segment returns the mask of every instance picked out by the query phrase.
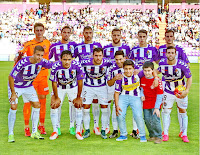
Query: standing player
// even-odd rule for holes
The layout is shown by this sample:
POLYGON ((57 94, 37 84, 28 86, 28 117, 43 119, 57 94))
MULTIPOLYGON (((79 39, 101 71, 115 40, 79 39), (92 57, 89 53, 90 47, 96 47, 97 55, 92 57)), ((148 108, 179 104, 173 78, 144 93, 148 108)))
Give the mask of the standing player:
POLYGON ((131 60, 126 60, 123 64, 124 74, 123 72, 123 77, 121 80, 117 80, 115 86, 115 95, 114 93, 115 102, 116 112, 118 123, 120 130, 120 137, 115 140, 120 141, 127 140, 126 120, 125 120, 127 108, 130 104, 133 114, 133 115, 138 126, 140 138, 140 142, 146 142, 145 129, 144 122, 142 114, 142 105, 140 95, 140 87, 139 89, 140 84, 140 80, 138 76, 133 74, 134 72, 134 62, 131 60))
MULTIPOLYGON (((166 56, 166 51, 167 47, 172 46, 174 46, 176 49, 176 59, 179 59, 187 63, 189 68, 190 66, 190 64, 186 54, 183 48, 179 46, 174 44, 175 37, 174 36, 174 31, 172 30, 166 30, 165 34, 165 38, 166 44, 159 47, 159 57, 160 59, 164 58, 168 58, 166 56)), ((177 107, 178 114, 178 118, 180 127, 180 131, 179 135, 181 138, 182 132, 182 121, 181 116, 177 107)), ((162 77, 163 87, 164 89, 165 85, 165 82, 164 77, 162 77)))
MULTIPOLYGON (((41 132, 41 134, 46 134, 44 123, 45 122, 46 108, 46 95, 50 94, 49 93, 49 89, 47 79, 48 74, 48 70, 44 68, 43 67, 41 71, 36 78, 33 83, 33 85, 37 92, 40 104, 40 124, 38 127, 38 128, 41 132)), ((49 53, 50 42, 46 39, 45 39, 43 35, 44 35, 45 29, 43 24, 41 23, 35 23, 34 27, 35 39, 29 41, 25 43, 23 49, 20 51, 22 55, 31 56, 33 55, 34 50, 35 46, 41 45, 44 49, 44 53, 43 58, 47 59, 48 61, 49 53)), ((31 106, 30 102, 28 102, 24 104, 23 115, 24 113, 25 129, 25 136, 30 136, 29 120, 31 112, 31 106)))
MULTIPOLYGON (((159 60, 158 55, 158 53, 156 47, 153 47, 148 44, 147 43, 147 31, 143 29, 138 31, 138 35, 137 38, 138 36, 139 45, 132 48, 132 49, 129 55, 129 58, 134 60, 137 66, 138 65, 142 71, 142 67, 144 63, 144 62, 149 61, 154 62, 152 61, 157 61, 159 60)), ((133 128, 132 135, 134 134, 137 129, 135 126, 136 126, 134 121, 133 122, 133 128)))
POLYGON ((170 123, 170 115, 173 105, 174 101, 176 101, 182 121, 182 137, 181 137, 184 142, 189 142, 187 135, 188 118, 186 110, 188 105, 188 99, 187 95, 191 86, 192 82, 192 76, 189 68, 187 64, 183 61, 179 59, 176 59, 176 48, 172 46, 168 46, 166 52, 167 60, 166 58, 161 60, 159 64, 158 73, 162 73, 165 79, 166 84, 164 92, 163 103, 163 108, 162 112, 163 118, 163 128, 164 132, 163 141, 168 141, 169 137, 168 135, 168 131, 170 123), (174 91, 175 89, 178 85, 182 85, 186 86, 186 90, 181 92, 180 98, 178 98, 174 95, 174 91), (188 78, 187 79, 187 83, 185 82, 184 77, 188 78))
MULTIPOLYGON (((62 40, 58 42, 51 45, 50 48, 49 54, 49 58, 50 60, 53 56, 55 58, 55 62, 56 61, 60 60, 60 56, 62 52, 62 51, 67 50, 71 51, 72 55, 74 55, 74 51, 76 46, 76 43, 69 40, 71 33, 71 28, 68 26, 64 26, 61 31, 62 40)), ((70 128, 69 130, 70 134, 75 135, 74 123, 75 121, 75 108, 72 102, 69 102, 69 108, 70 124, 70 128)), ((58 135, 61 135, 60 125, 61 113, 61 106, 59 106, 58 111, 58 116, 59 120, 58 127, 58 135)))
MULTIPOLYGON (((92 58, 94 48, 102 48, 101 44, 92 40, 93 38, 93 31, 91 27, 89 26, 85 26, 83 32, 84 38, 84 42, 81 43, 77 45, 76 49, 75 47, 74 57, 77 58, 77 56, 80 62, 83 58, 84 59, 92 58)), ((94 130, 93 130, 96 135, 100 135, 101 134, 99 130, 99 111, 100 113, 99 108, 98 101, 99 100, 95 99, 93 101, 92 109, 94 121, 94 130)))
POLYGON ((86 76, 85 81, 84 79, 83 98, 83 108, 84 106, 83 115, 84 126, 86 130, 86 131, 83 137, 86 138, 90 136, 90 108, 92 101, 94 97, 97 97, 98 101, 101 106, 101 110, 102 114, 101 121, 102 122, 101 137, 104 139, 108 138, 107 137, 105 131, 108 119, 108 104, 107 95, 106 78, 106 74, 111 64, 109 59, 103 58, 103 49, 101 48, 95 48, 93 51, 93 58, 82 60, 81 63, 84 69, 86 76))
POLYGON ((58 111, 59 107, 61 107, 64 100, 66 93, 70 104, 70 101, 74 103, 76 115, 76 138, 79 140, 83 140, 83 138, 81 134, 82 111, 82 100, 81 95, 83 83, 84 75, 80 63, 72 59, 72 53, 67 50, 62 52, 61 57, 60 55, 61 60, 54 63, 52 67, 50 78, 52 82, 53 93, 52 97, 51 108, 51 119, 53 127, 53 132, 50 138, 52 140, 56 139, 58 136, 58 129, 60 124, 59 113, 58 111), (59 105, 61 101, 61 105, 59 106, 59 105))
POLYGON ((9 133, 8 142, 14 142, 14 135, 13 131, 16 118, 16 114, 18 101, 18 97, 22 95, 24 102, 30 102, 33 107, 32 110, 32 132, 31 137, 33 138, 40 139, 44 139, 37 131, 37 127, 39 119, 40 105, 37 94, 32 84, 33 81, 39 73, 43 67, 47 68, 51 68, 52 64, 46 60, 42 59, 44 54, 44 48, 41 46, 35 46, 33 56, 24 58, 17 63, 11 72, 9 76, 9 84, 8 95, 11 106, 8 116, 8 121, 9 133))
MULTIPOLYGON (((111 35, 112 39, 112 43, 108 44, 109 45, 104 46, 104 57, 108 58, 114 61, 115 59, 115 53, 118 51, 123 51, 123 52, 125 56, 125 57, 129 57, 128 56, 130 52, 130 47, 128 45, 121 42, 122 35, 121 34, 121 30, 117 28, 116 28, 112 30, 111 35)), ((108 120, 108 125, 106 129, 106 133, 110 132, 109 131, 110 125, 109 126, 110 122, 110 117, 111 113, 110 106, 111 102, 114 98, 114 90, 112 88, 108 87, 108 108, 109 112, 108 110, 109 115, 108 120)))

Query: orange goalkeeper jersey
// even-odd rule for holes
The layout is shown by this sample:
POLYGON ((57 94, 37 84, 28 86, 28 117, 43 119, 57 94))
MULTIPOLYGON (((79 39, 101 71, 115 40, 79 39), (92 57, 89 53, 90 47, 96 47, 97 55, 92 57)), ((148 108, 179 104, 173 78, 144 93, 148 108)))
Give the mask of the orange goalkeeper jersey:
MULTIPOLYGON (((44 49, 44 54, 43 58, 47 59, 48 61, 49 57, 49 50, 50 44, 51 44, 49 40, 45 39, 41 42, 37 42, 34 38, 33 40, 28 41, 24 43, 23 48, 20 52, 23 52, 21 53, 28 55, 26 56, 31 56, 33 55, 35 46, 38 46, 39 45, 43 47, 44 49)), ((39 77, 46 76, 48 76, 48 69, 42 68, 42 69, 35 80, 39 80, 39 77)))

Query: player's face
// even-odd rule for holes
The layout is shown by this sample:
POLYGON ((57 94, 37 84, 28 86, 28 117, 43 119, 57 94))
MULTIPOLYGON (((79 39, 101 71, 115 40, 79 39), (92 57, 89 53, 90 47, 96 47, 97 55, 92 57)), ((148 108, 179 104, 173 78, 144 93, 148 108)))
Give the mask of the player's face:
POLYGON ((66 54, 65 53, 61 59, 62 64, 64 68, 69 68, 73 59, 72 59, 71 55, 66 54))
POLYGON ((131 77, 133 75, 134 69, 132 66, 133 65, 127 65, 125 66, 124 67, 124 75, 128 77, 131 77))
POLYGON ((144 33, 140 33, 139 32, 138 37, 139 44, 145 44, 147 39, 147 35, 144 33))
POLYGON ((42 59, 44 54, 44 51, 40 51, 36 50, 37 51, 33 54, 34 60, 37 62, 35 63, 39 63, 42 59))
POLYGON ((102 61, 103 57, 103 52, 94 52, 93 57, 94 62, 96 65, 100 65, 102 61))
POLYGON ((166 52, 166 56, 169 61, 173 61, 175 59, 176 55, 176 51, 173 49, 168 49, 166 52))
POLYGON ((116 55, 115 58, 115 60, 119 68, 122 68, 123 66, 124 60, 125 62, 125 57, 122 56, 124 55, 116 55))
POLYGON ((34 32, 36 36, 36 38, 42 38, 44 34, 45 31, 43 27, 41 26, 37 26, 34 30, 34 32))
POLYGON ((67 41, 68 41, 71 34, 71 32, 69 28, 65 28, 65 30, 64 28, 61 34, 62 38, 62 40, 67 41))
POLYGON ((167 44, 173 44, 173 42, 175 39, 174 34, 173 36, 173 32, 168 32, 170 33, 166 33, 165 38, 167 44))
POLYGON ((119 31, 113 31, 112 35, 111 36, 114 43, 117 44, 120 42, 122 35, 121 37, 121 32, 119 31))
POLYGON ((85 29, 87 30, 83 31, 83 33, 85 41, 89 41, 87 42, 92 41, 93 35, 93 31, 90 29, 85 29))
POLYGON ((143 71, 146 78, 151 78, 153 75, 153 71, 149 66, 148 68, 144 68, 143 71))

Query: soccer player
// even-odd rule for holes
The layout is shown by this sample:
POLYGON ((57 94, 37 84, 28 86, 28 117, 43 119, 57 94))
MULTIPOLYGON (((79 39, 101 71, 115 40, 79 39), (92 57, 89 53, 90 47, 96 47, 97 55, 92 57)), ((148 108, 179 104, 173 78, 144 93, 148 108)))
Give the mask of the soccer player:
POLYGON ((51 108, 51 119, 53 127, 53 132, 49 139, 53 140, 58 137, 59 125, 60 125, 59 121, 60 121, 58 109, 59 111, 59 107, 61 107, 64 100, 66 94, 67 94, 69 102, 74 103, 76 115, 76 138, 79 140, 83 140, 83 138, 81 132, 82 112, 82 100, 81 95, 83 83, 84 75, 82 68, 79 62, 73 60, 72 54, 70 51, 66 50, 62 52, 61 57, 60 55, 61 59, 62 60, 56 61, 52 67, 50 78, 52 82, 53 93, 52 97, 51 108))
POLYGON ((29 56, 24 58, 17 63, 11 72, 9 76, 9 82, 8 95, 11 106, 8 116, 8 121, 9 133, 8 142, 14 142, 14 135, 13 131, 16 118, 16 114, 18 101, 18 97, 22 95, 24 102, 30 102, 33 108, 32 109, 32 131, 31 138, 41 139, 45 139, 37 132, 37 127, 39 119, 40 105, 37 94, 32 84, 34 82, 33 81, 42 69, 42 67, 49 68, 51 68, 52 64, 45 59, 43 59, 44 52, 44 48, 41 46, 35 46, 33 56, 29 57, 29 56))
MULTIPOLYGON (((33 85, 37 92, 40 104, 40 124, 38 127, 39 131, 40 129, 41 134, 46 134, 44 123, 45 122, 46 108, 46 95, 50 94, 49 93, 48 80, 47 78, 48 74, 48 70, 44 68, 43 67, 41 71, 35 79, 33 83, 33 85)), ((23 48, 20 52, 20 55, 32 56, 34 52, 34 48, 39 45, 43 47, 44 48, 44 52, 43 57, 44 58, 48 60, 49 54, 49 50, 50 44, 49 40, 45 39, 44 35, 45 31, 44 25, 41 23, 35 23, 34 28, 35 38, 25 43, 23 48)), ((25 129, 25 136, 30 136, 29 120, 31 112, 31 106, 30 102, 28 102, 24 104, 23 115, 24 113, 25 129)))
POLYGON ((84 81, 83 94, 83 105, 84 109, 83 112, 83 116, 84 126, 86 130, 83 137, 86 138, 90 136, 90 108, 92 101, 94 97, 98 97, 97 98, 101 107, 102 116, 101 119, 102 123, 101 136, 104 139, 108 138, 105 132, 105 131, 108 119, 108 104, 107 95, 106 78, 106 74, 111 64, 110 60, 106 58, 103 58, 103 49, 101 48, 95 48, 93 51, 93 58, 82 60, 81 63, 84 69, 86 76, 84 81))
POLYGON ((148 61, 146 61, 143 65, 143 71, 145 76, 140 79, 140 83, 141 91, 142 93, 141 98, 143 102, 143 106, 144 120, 147 128, 149 132, 149 137, 148 141, 154 141, 155 144, 158 144, 162 142, 162 131, 160 119, 160 106, 162 102, 163 92, 162 81, 157 77, 159 81, 159 85, 156 87, 154 87, 153 83, 154 79, 153 75, 154 65, 152 62, 148 61))
MULTIPOLYGON (((154 62, 152 61, 156 61, 156 63, 159 59, 158 56, 158 52, 156 48, 157 47, 153 47, 148 44, 147 43, 147 31, 143 29, 138 31, 138 34, 137 38, 138 36, 139 45, 132 48, 132 49, 129 55, 129 58, 134 60, 136 64, 137 65, 141 68, 139 69, 142 70, 142 65, 143 67, 144 62, 149 61, 154 62)), ((131 135, 133 135, 135 134, 135 130, 137 130, 137 126, 133 118, 133 130, 131 135)))
POLYGON ((115 93, 114 95, 115 103, 117 119, 120 131, 120 137, 117 138, 116 141, 120 141, 127 140, 127 136, 126 123, 125 119, 126 115, 127 107, 130 105, 132 109, 133 115, 137 124, 139 130, 140 142, 146 142, 145 129, 144 122, 142 114, 142 105, 140 95, 140 80, 138 75, 134 75, 134 62, 131 60, 126 60, 123 64, 124 73, 123 74, 122 73, 123 77, 121 80, 117 80, 115 86, 115 93))
MULTIPOLYGON (((62 52, 62 51, 67 50, 71 51, 73 57, 74 53, 74 51, 77 44, 74 42, 69 40, 71 33, 71 28, 68 26, 64 26, 61 31, 62 40, 57 42, 57 43, 52 44, 50 47, 49 55, 49 59, 51 59, 53 57, 55 58, 55 62, 56 61, 60 60, 60 56, 62 52)), ((75 121, 75 109, 73 103, 71 102, 73 101, 69 102, 69 108, 70 124, 70 128, 69 130, 70 134, 75 135, 74 123, 75 121)), ((58 127, 58 135, 61 135, 60 125, 61 111, 61 106, 59 106, 58 111, 59 117, 58 115, 59 120, 58 127)))
MULTIPOLYGON (((123 52, 125 56, 125 57, 129 57, 128 56, 130 52, 130 47, 126 44, 121 42, 122 35, 121 34, 121 30, 117 28, 114 28, 111 33, 112 41, 113 42, 105 46, 104 47, 104 57, 108 58, 114 61, 115 59, 115 53, 118 51, 123 51, 123 52)), ((114 98, 114 90, 110 87, 108 87, 108 111, 109 109, 108 125, 106 129, 106 135, 110 130, 109 131, 110 126, 110 117, 111 113, 110 106, 111 102, 114 98)))
MULTIPOLYGON (((182 60, 188 64, 188 67, 190 67, 190 64, 187 56, 183 48, 179 46, 174 44, 175 37, 174 36, 174 31, 169 29, 170 30, 166 30, 165 34, 165 38, 166 44, 159 47, 159 59, 166 58, 167 58, 166 55, 166 51, 167 47, 172 46, 174 46, 176 49, 176 58, 182 60)), ((181 138, 182 132, 182 121, 181 116, 177 107, 178 114, 178 118, 180 127, 180 131, 179 135, 181 138)), ((162 78, 163 88, 165 87, 165 81, 163 76, 162 78)))
MULTIPOLYGON (((75 47, 74 57, 79 59, 80 62, 82 59, 86 59, 91 58, 93 54, 93 50, 96 48, 102 48, 101 44, 97 42, 93 41, 93 31, 91 27, 89 26, 85 26, 83 32, 84 38, 84 42, 81 43, 77 45, 76 49, 75 47)), ((93 101, 92 109, 94 122, 94 128, 93 132, 97 135, 99 135, 101 134, 99 130, 99 113, 100 113, 99 109, 98 100, 95 98, 93 101)))
POLYGON ((165 79, 166 85, 164 90, 163 105, 162 113, 163 117, 163 128, 164 132, 163 141, 167 141, 169 140, 168 131, 170 123, 170 115, 173 105, 174 101, 176 101, 182 121, 182 137, 183 142, 189 142, 187 135, 188 118, 186 110, 188 105, 188 97, 187 95, 191 86, 192 82, 192 76, 190 70, 188 66, 185 62, 181 60, 176 58, 176 48, 172 46, 168 46, 166 51, 166 55, 167 59, 162 59, 159 63, 158 73, 162 73, 165 79), (184 85, 186 88, 186 90, 181 92, 180 98, 177 98, 174 94, 175 87, 179 86, 177 85, 184 85), (185 81, 184 77, 188 78, 187 79, 187 84, 185 81))

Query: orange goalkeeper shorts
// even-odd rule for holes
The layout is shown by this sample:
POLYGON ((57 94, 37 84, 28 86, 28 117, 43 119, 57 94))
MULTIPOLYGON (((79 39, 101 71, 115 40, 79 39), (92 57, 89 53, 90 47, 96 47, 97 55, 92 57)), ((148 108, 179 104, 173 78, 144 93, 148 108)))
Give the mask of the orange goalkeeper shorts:
POLYGON ((38 95, 48 95, 49 93, 48 81, 47 76, 37 76, 35 80, 33 81, 33 85, 35 89, 36 90, 38 95))

